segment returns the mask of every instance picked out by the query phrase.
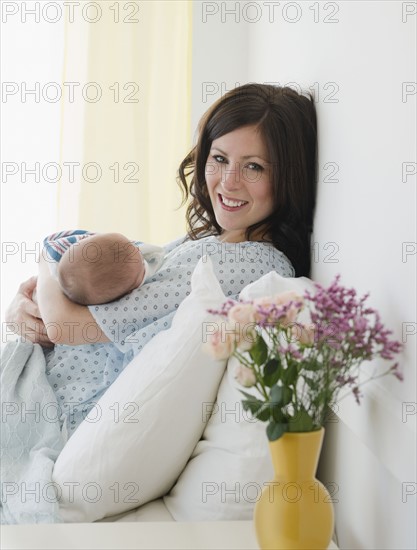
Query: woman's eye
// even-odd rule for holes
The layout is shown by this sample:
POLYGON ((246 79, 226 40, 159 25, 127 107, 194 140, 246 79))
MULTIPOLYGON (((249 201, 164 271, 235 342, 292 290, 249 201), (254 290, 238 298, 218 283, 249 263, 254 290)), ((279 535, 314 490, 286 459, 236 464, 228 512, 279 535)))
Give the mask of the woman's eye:
POLYGON ((221 163, 227 162, 226 161, 226 159, 221 155, 212 155, 215 161, 221 163))
POLYGON ((257 171, 262 171, 263 169, 264 168, 260 165, 256 163, 249 163, 247 166, 249 169, 257 171))

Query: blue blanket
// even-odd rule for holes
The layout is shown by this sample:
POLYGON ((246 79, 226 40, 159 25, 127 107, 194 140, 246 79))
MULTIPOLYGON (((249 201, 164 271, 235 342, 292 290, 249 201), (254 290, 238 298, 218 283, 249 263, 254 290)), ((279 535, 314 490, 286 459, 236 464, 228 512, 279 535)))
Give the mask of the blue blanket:
POLYGON ((59 515, 58 492, 52 480, 52 472, 54 464, 66 441, 61 433, 61 423, 59 419, 59 406, 45 373, 45 360, 43 351, 39 345, 21 341, 8 342, 2 350, 1 357, 1 489, 0 518, 2 524, 41 523, 61 522, 59 515))

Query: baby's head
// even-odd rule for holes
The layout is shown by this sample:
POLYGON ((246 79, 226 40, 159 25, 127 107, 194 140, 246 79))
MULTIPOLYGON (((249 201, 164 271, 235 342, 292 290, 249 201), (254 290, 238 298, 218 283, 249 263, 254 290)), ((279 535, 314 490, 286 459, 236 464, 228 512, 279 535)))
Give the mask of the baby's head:
POLYGON ((123 235, 116 233, 94 235, 83 239, 66 250, 58 264, 57 273, 61 287, 66 296, 73 301, 82 305, 99 304, 110 302, 129 292, 140 285, 144 276, 145 268, 141 253, 138 248, 123 235))

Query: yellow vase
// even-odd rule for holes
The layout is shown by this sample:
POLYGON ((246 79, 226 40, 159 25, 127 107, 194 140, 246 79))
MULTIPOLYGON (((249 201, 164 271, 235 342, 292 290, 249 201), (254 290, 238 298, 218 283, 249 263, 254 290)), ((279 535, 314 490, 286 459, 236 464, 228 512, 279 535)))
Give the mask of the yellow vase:
POLYGON ((254 513, 254 521, 257 540, 261 549, 288 550, 324 550, 328 548, 333 532, 334 517, 333 506, 327 489, 315 477, 324 434, 324 427, 317 431, 297 433, 285 433, 279 440, 269 442, 270 449, 275 475, 273 480, 266 485, 260 498, 256 503, 254 513))

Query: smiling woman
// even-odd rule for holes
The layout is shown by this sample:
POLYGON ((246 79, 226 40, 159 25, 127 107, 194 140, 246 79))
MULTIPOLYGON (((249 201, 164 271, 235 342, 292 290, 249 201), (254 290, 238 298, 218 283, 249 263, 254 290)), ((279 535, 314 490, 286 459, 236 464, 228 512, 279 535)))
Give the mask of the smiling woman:
MULTIPOLYGON (((164 247, 162 265, 139 286, 117 299, 102 304, 99 295, 97 302, 80 305, 67 298, 45 262, 41 261, 38 283, 39 305, 33 302, 36 277, 22 284, 6 315, 6 321, 32 341, 52 347, 36 358, 36 377, 40 377, 44 387, 52 390, 51 398, 61 405, 54 429, 60 445, 75 434, 85 418, 137 355, 161 333, 176 326, 176 315, 198 281, 205 281, 205 275, 197 268, 206 263, 208 257, 222 297, 235 299, 247 285, 254 283, 271 271, 285 277, 308 274, 310 259, 309 243, 315 198, 315 170, 316 136, 314 101, 289 89, 265 85, 249 84, 230 92, 212 107, 203 118, 197 145, 180 165, 179 176, 187 194, 191 193, 192 201, 188 208, 188 235, 164 247), (184 170, 188 168, 192 178, 189 190, 184 170)), ((27 357, 25 350, 32 354, 33 348, 29 345, 22 350, 20 362, 8 361, 6 371, 16 381, 16 372, 26 372, 27 357)), ((4 452, 11 472, 14 468, 14 447, 7 444, 4 452)), ((27 426, 28 431, 48 437, 49 426, 45 422, 42 427, 27 426)), ((8 390, 5 402, 15 399, 15 386, 3 384, 8 390)), ((29 460, 33 453, 31 443, 26 446, 24 456, 29 460)), ((10 479, 23 481, 25 474, 12 473, 10 479)), ((20 342, 11 342, 12 358, 20 342)), ((184 387, 174 397, 181 402, 183 393, 184 387)), ((197 346, 201 347, 201 334, 199 330, 197 346)), ((54 510, 49 510, 50 517, 57 519, 54 510)), ((165 425, 163 414, 157 421, 165 425)), ((20 441, 20 428, 14 441, 20 441)), ((32 402, 32 391, 25 401, 32 402)), ((42 444, 35 437, 34 446, 42 444)))
POLYGON ((187 210, 188 236, 192 239, 198 239, 207 234, 221 235, 221 239, 229 242, 254 241, 267 241, 286 255, 293 265, 297 276, 308 276, 310 272, 310 239, 312 231, 316 196, 317 146, 317 124, 314 100, 311 94, 303 95, 290 88, 250 83, 231 90, 213 104, 200 121, 198 143, 181 164, 179 172, 179 182, 183 190, 185 201, 190 194, 192 198, 187 210))

